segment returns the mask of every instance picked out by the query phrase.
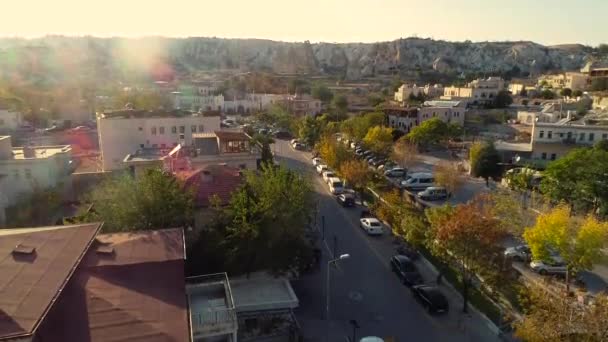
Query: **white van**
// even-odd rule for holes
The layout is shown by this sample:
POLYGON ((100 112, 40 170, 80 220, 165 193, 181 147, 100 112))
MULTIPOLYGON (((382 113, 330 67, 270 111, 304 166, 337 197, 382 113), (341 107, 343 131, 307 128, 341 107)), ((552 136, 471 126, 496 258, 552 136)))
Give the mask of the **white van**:
POLYGON ((420 172, 422 173, 413 173, 407 176, 407 179, 401 182, 402 188, 409 191, 421 191, 426 189, 426 188, 435 186, 434 181, 433 175, 430 173, 420 172))
POLYGON ((341 178, 334 177, 333 178, 329 178, 328 182, 329 186, 329 189, 332 194, 338 195, 344 192, 344 187, 343 182, 339 179, 341 178))

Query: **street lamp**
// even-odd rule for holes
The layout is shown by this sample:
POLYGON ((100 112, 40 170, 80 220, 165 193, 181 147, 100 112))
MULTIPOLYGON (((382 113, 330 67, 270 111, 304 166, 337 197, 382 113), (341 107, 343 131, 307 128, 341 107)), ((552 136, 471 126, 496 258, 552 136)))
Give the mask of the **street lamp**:
POLYGON ((347 259, 351 256, 348 254, 343 254, 336 258, 328 261, 327 267, 326 286, 326 316, 328 323, 330 319, 329 313, 330 297, 330 272, 331 264, 343 260, 347 259))

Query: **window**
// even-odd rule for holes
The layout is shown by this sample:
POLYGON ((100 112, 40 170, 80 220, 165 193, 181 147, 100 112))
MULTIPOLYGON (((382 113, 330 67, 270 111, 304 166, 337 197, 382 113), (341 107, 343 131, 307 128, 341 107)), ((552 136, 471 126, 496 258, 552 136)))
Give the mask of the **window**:
POLYGON ((567 139, 572 139, 572 132, 567 132, 567 139))
POLYGON ((563 132, 560 132, 559 135, 560 138, 563 138, 564 134, 563 132))
POLYGON ((548 131, 547 136, 548 139, 552 139, 552 131, 548 131))
POLYGON ((592 141, 594 141, 594 133, 589 133, 589 138, 587 139, 591 142, 592 141))
POLYGON ((33 177, 32 176, 31 169, 24 169, 25 177, 29 179, 33 177))
POLYGON ((608 134, 607 133, 603 133, 605 134, 602 134, 602 139, 604 139, 604 140, 608 139, 608 134))
POLYGON ((197 126, 196 125, 192 125, 191 127, 191 131, 192 133, 196 133, 197 126))
POLYGON ((185 126, 179 126, 179 133, 185 133, 185 126))
POLYGON ((159 134, 161 134, 161 135, 165 133, 165 129, 164 126, 160 126, 162 127, 159 127, 159 134))
POLYGON ((156 127, 154 125, 151 129, 151 133, 152 135, 156 135, 157 131, 156 127))
POLYGON ((177 132, 177 127, 176 126, 172 126, 172 130, 171 128, 172 134, 176 134, 177 132))
POLYGON ((546 160, 547 158, 547 153, 543 152, 541 155, 541 159, 546 160))
POLYGON ((556 155, 557 154, 553 153, 551 155, 551 160, 556 160, 556 155))
POLYGON ((141 149, 143 149, 145 145, 143 144, 141 144, 139 145, 141 149))
POLYGON ((544 131, 541 130, 539 133, 539 138, 544 138, 544 131))
POLYGON ((143 127, 138 127, 138 131, 143 131, 143 127))
POLYGON ((585 133, 579 133, 579 141, 583 141, 585 137, 585 133))
POLYGON ((185 140, 185 135, 184 134, 180 134, 179 137, 180 140, 185 140))
POLYGON ((202 132, 200 133, 204 132, 204 125, 198 125, 198 132, 202 132))

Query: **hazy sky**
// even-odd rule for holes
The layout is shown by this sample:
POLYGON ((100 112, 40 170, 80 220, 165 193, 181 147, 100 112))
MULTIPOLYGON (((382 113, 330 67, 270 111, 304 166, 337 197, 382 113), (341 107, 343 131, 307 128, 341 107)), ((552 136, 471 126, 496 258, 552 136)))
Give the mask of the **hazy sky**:
POLYGON ((268 39, 292 41, 365 42, 389 40, 416 35, 422 37, 451 40, 530 40, 545 44, 580 43, 595 45, 608 41, 608 0, 385 0, 200 0, 196 1, 180 0, 163 1, 151 0, 6 0, 2 2, 3 14, 0 26, 0 36, 41 36, 49 34, 110 36, 144 36, 149 35, 180 36, 207 36, 268 39))

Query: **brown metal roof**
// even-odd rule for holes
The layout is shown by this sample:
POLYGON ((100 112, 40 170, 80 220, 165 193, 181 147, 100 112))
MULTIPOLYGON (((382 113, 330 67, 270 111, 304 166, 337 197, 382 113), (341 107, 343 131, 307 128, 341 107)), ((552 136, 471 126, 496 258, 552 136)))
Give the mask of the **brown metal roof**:
POLYGON ((184 272, 184 238, 182 229, 99 235, 96 243, 92 245, 84 260, 58 302, 40 327, 37 337, 46 342, 73 341, 132 341, 175 342, 190 341, 190 335, 184 272))
POLYGON ((93 224, 25 229, 6 229, 0 230, 0 340, 17 336, 32 334, 72 275, 82 257, 87 250, 101 226, 98 222, 93 224), (21 253, 13 253, 16 246, 24 246, 34 248, 33 253, 27 254, 28 248, 20 248, 21 253))

